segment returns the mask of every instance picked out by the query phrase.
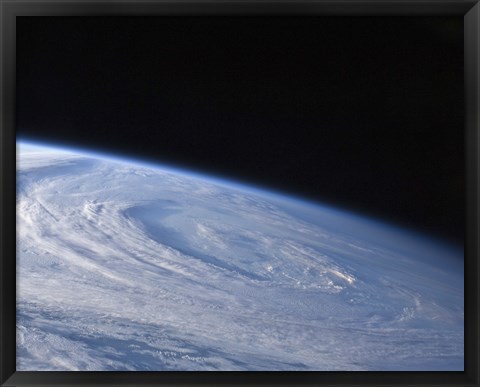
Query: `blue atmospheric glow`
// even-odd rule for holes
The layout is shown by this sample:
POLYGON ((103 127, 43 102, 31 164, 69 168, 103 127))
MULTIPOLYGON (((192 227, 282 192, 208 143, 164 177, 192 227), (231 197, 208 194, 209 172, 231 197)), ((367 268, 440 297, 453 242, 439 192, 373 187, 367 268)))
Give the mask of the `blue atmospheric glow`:
POLYGON ((48 151, 52 149, 72 154, 83 155, 123 164, 134 165, 155 170, 159 170, 210 183, 223 187, 253 193, 264 198, 274 201, 278 204, 284 205, 299 211, 321 211, 323 217, 330 216, 334 222, 341 218, 343 231, 348 234, 350 230, 354 230, 355 234, 364 238, 378 241, 393 242, 398 246, 402 246, 409 251, 411 247, 417 250, 437 248, 439 258, 451 256, 452 252, 456 256, 463 256, 463 247, 454 246, 435 237, 399 226, 373 219, 361 214, 339 208, 333 205, 316 202, 303 198, 280 192, 273 192, 262 187, 250 185, 246 182, 236 181, 204 174, 200 171, 187 171, 168 164, 151 162, 133 158, 97 152, 91 150, 74 148, 69 146, 19 139, 17 143, 17 148, 21 146, 23 151, 48 151))

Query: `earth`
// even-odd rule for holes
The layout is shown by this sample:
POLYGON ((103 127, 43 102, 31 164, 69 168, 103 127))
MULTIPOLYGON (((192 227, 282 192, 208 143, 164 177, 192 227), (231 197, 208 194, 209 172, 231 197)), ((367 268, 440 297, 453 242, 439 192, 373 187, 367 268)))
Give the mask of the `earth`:
POLYGON ((129 370, 134 371, 259 370, 278 371, 433 370, 464 370, 464 282, 463 249, 413 231, 323 204, 178 169, 85 151, 17 142, 17 371, 65 370, 96 371, 129 370))

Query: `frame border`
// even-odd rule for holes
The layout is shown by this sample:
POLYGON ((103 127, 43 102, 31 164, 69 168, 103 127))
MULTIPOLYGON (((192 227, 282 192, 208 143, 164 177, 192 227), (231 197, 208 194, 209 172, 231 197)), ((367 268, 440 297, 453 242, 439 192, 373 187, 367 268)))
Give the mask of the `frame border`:
POLYGON ((480 149, 480 8, 479 1, 449 0, 393 0, 304 0, 300 1, 290 0, 210 0, 149 0, 145 1, 119 0, 92 2, 88 0, 38 0, 26 1, 0 0, 0 82, 2 89, 0 96, 0 276, 0 386, 7 386, 128 386, 229 385, 233 386, 258 385, 320 385, 324 386, 347 385, 401 385, 424 386, 429 385, 480 386, 479 335, 480 331, 479 304, 480 286, 479 256, 480 240, 479 226, 480 210, 479 183, 480 149), (12 187, 16 187, 15 97, 16 16, 95 16, 175 15, 373 15, 377 16, 398 15, 464 15, 464 50, 466 201, 465 280, 465 338, 465 372, 459 372, 213 372, 16 372, 15 362, 16 336, 16 301, 12 295, 16 293, 16 264, 15 260, 16 242, 15 220, 16 216, 15 193, 12 187))

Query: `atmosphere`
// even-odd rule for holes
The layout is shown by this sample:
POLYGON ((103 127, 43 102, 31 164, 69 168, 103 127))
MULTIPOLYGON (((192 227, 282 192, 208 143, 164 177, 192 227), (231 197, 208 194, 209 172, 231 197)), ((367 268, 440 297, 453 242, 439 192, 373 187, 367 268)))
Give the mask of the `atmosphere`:
POLYGON ((306 198, 426 233, 462 246, 464 236, 463 19, 448 17, 380 18, 352 17, 142 17, 95 18, 57 17, 47 18, 19 17, 17 23, 17 138, 99 151, 159 163, 268 189, 306 198))

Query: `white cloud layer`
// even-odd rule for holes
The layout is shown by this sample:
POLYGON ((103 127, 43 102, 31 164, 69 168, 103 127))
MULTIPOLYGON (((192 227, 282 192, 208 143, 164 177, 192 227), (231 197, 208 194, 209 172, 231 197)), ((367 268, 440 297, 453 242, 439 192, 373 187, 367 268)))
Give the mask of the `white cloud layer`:
POLYGON ((262 195, 163 170, 51 149, 47 151, 19 150, 17 178, 17 370, 429 370, 463 370, 464 331, 463 270, 461 252, 355 216, 318 207, 303 207, 297 202, 262 195))

